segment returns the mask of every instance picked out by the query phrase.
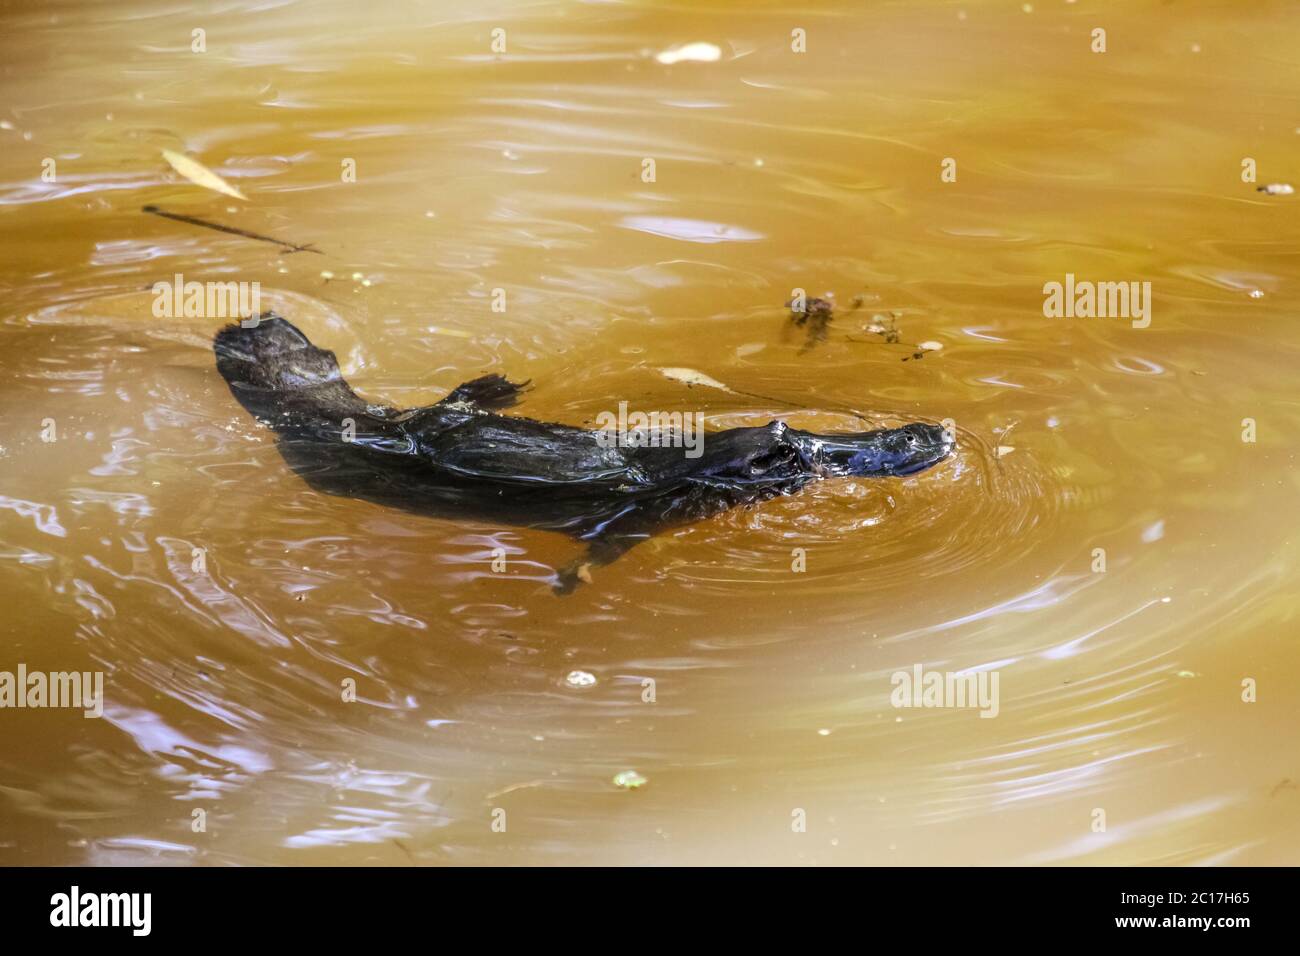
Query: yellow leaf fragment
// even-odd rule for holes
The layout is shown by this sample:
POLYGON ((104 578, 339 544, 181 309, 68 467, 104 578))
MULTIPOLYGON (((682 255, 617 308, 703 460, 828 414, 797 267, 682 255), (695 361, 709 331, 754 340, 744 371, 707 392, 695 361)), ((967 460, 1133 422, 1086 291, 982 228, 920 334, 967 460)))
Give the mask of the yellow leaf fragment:
POLYGON ((163 149, 162 155, 175 171, 185 178, 199 186, 242 200, 247 201, 246 197, 236 188, 232 186, 219 176, 195 160, 171 150, 163 149))
POLYGON ((659 368, 659 370, 664 376, 672 380, 681 382, 688 385, 702 385, 719 389, 730 393, 732 390, 720 382, 694 369, 679 367, 659 368))

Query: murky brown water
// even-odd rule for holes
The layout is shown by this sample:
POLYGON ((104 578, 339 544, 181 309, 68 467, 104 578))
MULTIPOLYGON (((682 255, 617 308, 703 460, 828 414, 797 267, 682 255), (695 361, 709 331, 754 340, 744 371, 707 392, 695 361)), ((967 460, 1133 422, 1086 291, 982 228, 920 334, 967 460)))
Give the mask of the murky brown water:
POLYGON ((260 4, 202 16, 160 4, 0 4, 0 526, 1 670, 104 670, 105 718, 64 710, 0 710, 0 863, 707 863, 1296 863, 1300 858, 1296 457, 1300 207, 1255 185, 1300 180, 1299 12, 1290 4, 911 3, 780 6, 603 3, 260 4), (422 518, 308 491, 216 375, 208 342, 220 319, 155 319, 150 285, 174 276, 261 283, 263 299, 339 355, 349 379, 377 400, 422 405, 486 370, 534 381, 520 413, 579 425, 614 407, 704 411, 712 428, 782 417, 806 427, 952 417, 961 432, 957 457, 916 478, 833 482, 655 538, 561 599, 546 582, 578 549, 561 536, 486 523, 422 518), (999 674, 1000 713, 891 707, 891 674, 914 667, 999 674), (1096 281, 1151 281, 1153 320, 1044 318, 1042 285, 1069 274, 1096 281), (807 351, 780 306, 797 286, 840 303, 826 341, 807 351), (191 185, 166 166, 160 150, 186 151, 246 193, 245 203, 191 185), (321 249, 318 256, 141 214, 145 203, 321 249), (867 328, 893 312, 904 343, 942 343, 918 361, 867 328), (660 64, 653 54, 694 41, 717 45, 719 61, 660 64), (664 378, 660 367, 689 367, 762 400, 664 378), (633 768, 649 782, 631 793, 610 778, 633 768), (596 675, 595 687, 568 687, 573 669, 596 675), (1107 53, 1089 51, 1095 26, 1107 28, 1107 53), (1259 183, 1242 183, 1243 158, 1256 160, 1259 183))

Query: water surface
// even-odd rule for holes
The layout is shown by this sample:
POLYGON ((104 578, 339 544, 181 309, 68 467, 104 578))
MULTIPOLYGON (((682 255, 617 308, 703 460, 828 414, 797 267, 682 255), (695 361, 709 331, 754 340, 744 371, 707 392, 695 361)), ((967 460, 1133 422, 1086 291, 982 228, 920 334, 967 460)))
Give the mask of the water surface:
POLYGON ((48 710, 0 710, 0 863, 57 863, 1296 863, 1300 842, 1296 626, 1298 206, 1255 186, 1300 179, 1297 9, 1284 3, 926 3, 420 3, 247 3, 200 15, 168 4, 0 4, 0 601, 0 668, 105 671, 105 718, 48 710), (520 413, 579 425, 618 407, 705 412, 710 428, 784 420, 828 431, 951 417, 960 432, 957 456, 911 479, 837 481, 656 537, 562 599, 547 584, 578 548, 558 535, 478 521, 432 520, 310 491, 228 393, 209 352, 218 319, 154 317, 152 284, 184 278, 260 282, 264 300, 338 354, 348 379, 374 400, 417 406, 488 370, 534 381, 520 413), (1000 713, 892 708, 890 675, 916 666, 997 671, 1000 713), (1042 286, 1065 277, 1152 283, 1152 321, 1044 318, 1042 286), (781 307, 797 287, 838 304, 825 340, 810 348, 781 307), (188 152, 245 193, 246 203, 193 186, 167 167, 161 150, 188 152), (143 214, 147 203, 319 249, 300 253, 143 214), (655 55, 695 42, 715 45, 717 61, 662 63, 655 55), (658 370, 692 368, 731 388, 689 387, 658 370), (633 768, 649 782, 633 793, 610 782, 633 768), (1090 51, 1095 26, 1107 29, 1107 53, 1090 51), (891 321, 901 342, 870 331, 891 321))

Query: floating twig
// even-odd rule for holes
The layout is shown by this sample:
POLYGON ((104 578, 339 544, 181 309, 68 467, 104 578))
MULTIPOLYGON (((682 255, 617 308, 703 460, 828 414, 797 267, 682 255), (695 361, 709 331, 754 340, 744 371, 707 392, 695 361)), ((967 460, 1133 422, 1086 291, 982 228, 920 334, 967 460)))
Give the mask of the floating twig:
POLYGON ((235 227, 209 221, 186 215, 165 211, 154 205, 147 205, 141 208, 143 212, 173 220, 255 240, 273 243, 294 252, 307 251, 319 254, 325 254, 310 244, 300 245, 280 240, 235 227))

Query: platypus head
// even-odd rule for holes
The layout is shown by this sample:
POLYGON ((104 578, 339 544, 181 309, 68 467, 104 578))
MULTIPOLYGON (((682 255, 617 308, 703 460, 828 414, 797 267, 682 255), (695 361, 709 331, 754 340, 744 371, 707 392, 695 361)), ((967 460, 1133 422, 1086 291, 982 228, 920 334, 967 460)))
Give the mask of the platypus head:
POLYGON ((939 425, 913 423, 894 429, 885 429, 857 434, 825 435, 803 435, 802 445, 818 471, 827 476, 896 476, 909 475, 926 469, 947 457, 956 445, 954 435, 939 425))
POLYGON ((912 474, 930 467, 947 457, 955 446, 955 436, 943 426, 919 423, 913 423, 897 429, 882 431, 879 449, 868 453, 860 459, 860 465, 869 468, 871 473, 878 473, 882 470, 887 474, 902 475, 912 474))

